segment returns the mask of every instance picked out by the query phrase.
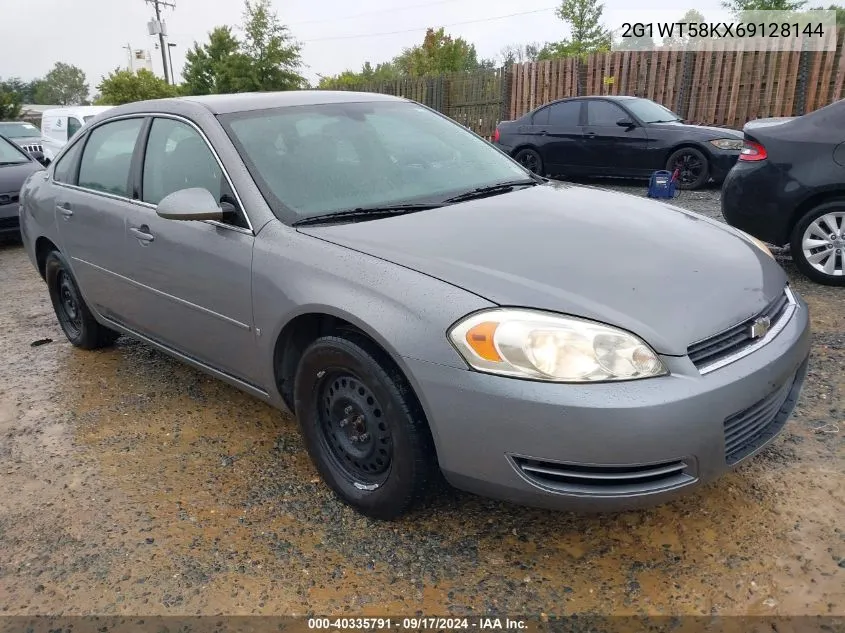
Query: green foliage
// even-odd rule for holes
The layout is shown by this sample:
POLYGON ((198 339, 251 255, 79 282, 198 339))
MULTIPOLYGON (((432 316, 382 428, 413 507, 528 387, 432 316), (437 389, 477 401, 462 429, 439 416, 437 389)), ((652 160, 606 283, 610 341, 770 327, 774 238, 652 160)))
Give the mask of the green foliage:
POLYGON ((35 103, 50 105, 77 105, 86 103, 89 95, 89 89, 84 72, 78 67, 61 62, 57 62, 54 67, 37 86, 33 95, 35 103))
POLYGON ((12 77, 4 81, 0 81, 0 91, 8 93, 16 94, 22 104, 33 104, 36 102, 35 95, 37 90, 42 83, 42 80, 37 79, 30 82, 26 82, 17 77, 12 77))
POLYGON ((97 101, 97 105, 116 105, 145 100, 174 97, 179 95, 179 89, 146 69, 142 69, 134 73, 128 70, 117 69, 105 77, 97 87, 101 94, 97 101))
POLYGON ((552 45, 555 56, 585 56, 592 53, 609 51, 611 46, 611 35, 601 22, 604 6, 599 0, 563 0, 561 4, 556 11, 557 16, 569 25, 571 32, 571 37, 560 42, 552 45))
POLYGON ((836 12, 836 20, 837 26, 845 26, 845 7, 833 4, 826 8, 822 7, 815 7, 811 10, 828 10, 836 12))
POLYGON ((348 70, 334 76, 320 77, 318 87, 322 89, 348 89, 365 83, 395 80, 404 77, 418 78, 458 72, 491 69, 497 68, 496 60, 479 59, 474 45, 459 37, 455 38, 446 34, 444 28, 435 29, 428 28, 422 44, 406 49, 389 62, 378 64, 374 67, 367 61, 359 72, 348 70))
MULTIPOLYGON (((680 47, 688 44, 690 39, 684 27, 684 36, 680 37, 680 29, 673 33, 672 37, 664 37, 663 42, 664 46, 680 47)), ((677 22, 685 25, 697 23, 703 23, 706 21, 704 15, 695 9, 689 9, 677 22)))
POLYGON ((807 0, 723 0, 722 5, 724 8, 728 9, 737 17, 743 18, 744 14, 752 13, 758 11, 785 11, 792 12, 801 10, 807 4, 807 0))
POLYGON ((537 62, 542 46, 536 42, 530 43, 504 46, 500 54, 503 66, 509 66, 515 63, 537 62))
POLYGON ((195 43, 186 56, 186 65, 183 71, 185 93, 198 95, 240 92, 293 90, 303 87, 306 82, 299 72, 302 66, 300 45, 293 41, 287 29, 272 10, 269 0, 246 0, 243 27, 243 39, 238 39, 228 26, 215 28, 210 34, 208 42, 204 44, 195 43))
POLYGON ((6 90, 4 86, 0 84, 0 121, 7 120, 15 120, 20 116, 21 110, 21 100, 18 93, 6 90))

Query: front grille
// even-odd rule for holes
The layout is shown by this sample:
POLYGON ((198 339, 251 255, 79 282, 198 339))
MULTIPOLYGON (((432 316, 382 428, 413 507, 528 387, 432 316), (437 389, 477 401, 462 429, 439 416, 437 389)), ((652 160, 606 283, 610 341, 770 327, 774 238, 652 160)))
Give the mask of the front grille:
POLYGON ((0 206, 10 204, 14 204, 19 202, 19 193, 10 193, 8 194, 0 194, 0 206))
POLYGON ((43 152, 43 148, 41 144, 25 144, 21 146, 25 151, 30 152, 43 152))
POLYGON ((16 216, 9 218, 0 218, 0 231, 19 229, 19 218, 16 216))
POLYGON ((724 421, 725 451, 726 462, 732 466, 757 450, 778 434, 791 414, 799 395, 806 371, 807 363, 805 362, 796 374, 767 396, 748 408, 729 417, 724 421))
POLYGON ((752 324, 757 320, 766 316, 770 321, 770 328, 774 329, 787 314, 787 308, 794 303, 790 290, 787 288, 760 313, 720 333, 689 346, 687 352, 690 359, 697 368, 701 370, 720 362, 760 340, 752 336, 752 324))
POLYGON ((558 492, 602 496, 641 494, 674 488, 696 481, 693 469, 687 461, 680 460, 644 465, 615 465, 601 466, 560 463, 514 456, 513 462, 526 479, 538 486, 558 492))

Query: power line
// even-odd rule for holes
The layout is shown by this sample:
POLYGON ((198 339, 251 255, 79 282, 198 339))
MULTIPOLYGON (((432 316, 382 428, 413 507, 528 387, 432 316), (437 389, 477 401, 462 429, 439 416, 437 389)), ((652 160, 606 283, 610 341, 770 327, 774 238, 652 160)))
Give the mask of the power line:
MULTIPOLYGON (((429 26, 386 32, 369 33, 343 36, 338 36, 300 40, 304 43, 319 42, 323 41, 355 39, 407 33, 423 31, 431 27, 429 26)), ((526 11, 480 19, 452 23, 439 25, 441 27, 449 27, 461 25, 479 23, 509 18, 523 15, 540 13, 556 9, 558 7, 548 7, 546 8, 526 11)))
POLYGON ((289 24, 288 26, 296 26, 321 23, 334 22, 372 15, 379 15, 413 9, 430 7, 458 1, 459 0, 437 0, 433 2, 423 3, 399 7, 388 8, 380 10, 364 12, 345 16, 299 22, 289 24))
MULTIPOLYGON (((145 0, 146 3, 153 5, 155 12, 156 18, 155 22, 161 49, 163 69, 166 83, 169 84, 171 83, 170 73, 168 69, 167 56, 169 50, 165 43, 165 38, 162 25, 161 16, 161 7, 175 9, 175 3, 170 0, 145 0)), ((175 85, 175 77, 173 82, 175 85)))

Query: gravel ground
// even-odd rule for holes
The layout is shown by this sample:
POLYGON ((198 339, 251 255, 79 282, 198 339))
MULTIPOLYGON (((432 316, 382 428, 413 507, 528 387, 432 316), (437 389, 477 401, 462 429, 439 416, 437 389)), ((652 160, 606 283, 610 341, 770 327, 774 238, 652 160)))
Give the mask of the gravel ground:
MULTIPOLYGON (((303 450, 294 420, 137 342, 123 339, 111 350, 84 353, 69 346, 58 328, 44 286, 18 244, 0 246, 0 452, 0 610, 4 614, 364 614, 722 614, 845 615, 845 454, 842 441, 845 350, 845 290, 812 285, 800 277, 786 258, 781 261, 813 311, 814 346, 808 382, 793 420, 771 448, 720 480, 681 500, 647 511, 588 517, 520 508, 448 490, 415 514, 396 524, 371 523, 335 501, 318 479, 303 450)), ((718 218, 718 190, 681 194, 676 204, 718 218)), ((600 184, 644 195, 645 184, 600 184)))

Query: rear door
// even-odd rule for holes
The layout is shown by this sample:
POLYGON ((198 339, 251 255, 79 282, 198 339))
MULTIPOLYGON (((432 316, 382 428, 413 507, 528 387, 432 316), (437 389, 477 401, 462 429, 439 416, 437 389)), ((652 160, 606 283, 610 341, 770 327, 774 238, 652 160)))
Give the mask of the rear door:
POLYGON ((94 129, 66 152, 55 166, 51 188, 54 199, 57 225, 63 252, 68 256, 75 276, 86 301, 96 310, 105 316, 112 318, 121 317, 121 300, 127 290, 126 282, 127 262, 125 256, 125 219, 132 206, 131 167, 133 154, 144 118, 128 118, 108 122, 94 129))
POLYGON ((592 173, 604 175, 635 175, 649 171, 644 165, 648 137, 644 128, 638 125, 631 127, 619 126, 618 121, 626 119, 634 123, 634 117, 619 105, 608 100, 598 99, 586 100, 586 121, 583 130, 585 161, 592 173))
POLYGON ((581 127, 582 109, 583 100, 573 100, 553 103, 535 113, 533 128, 534 141, 540 152, 548 171, 555 173, 581 173, 584 163, 584 140, 581 127))
POLYGON ((204 136, 193 125, 182 119, 160 116, 152 120, 141 165, 141 203, 131 209, 128 215, 125 256, 132 288, 127 296, 129 325, 140 333, 191 358, 260 388, 252 312, 251 271, 254 234, 229 180, 204 136), (156 215, 156 207, 163 198, 176 191, 195 187, 207 189, 219 202, 229 205, 230 212, 223 222, 167 220, 156 215))

